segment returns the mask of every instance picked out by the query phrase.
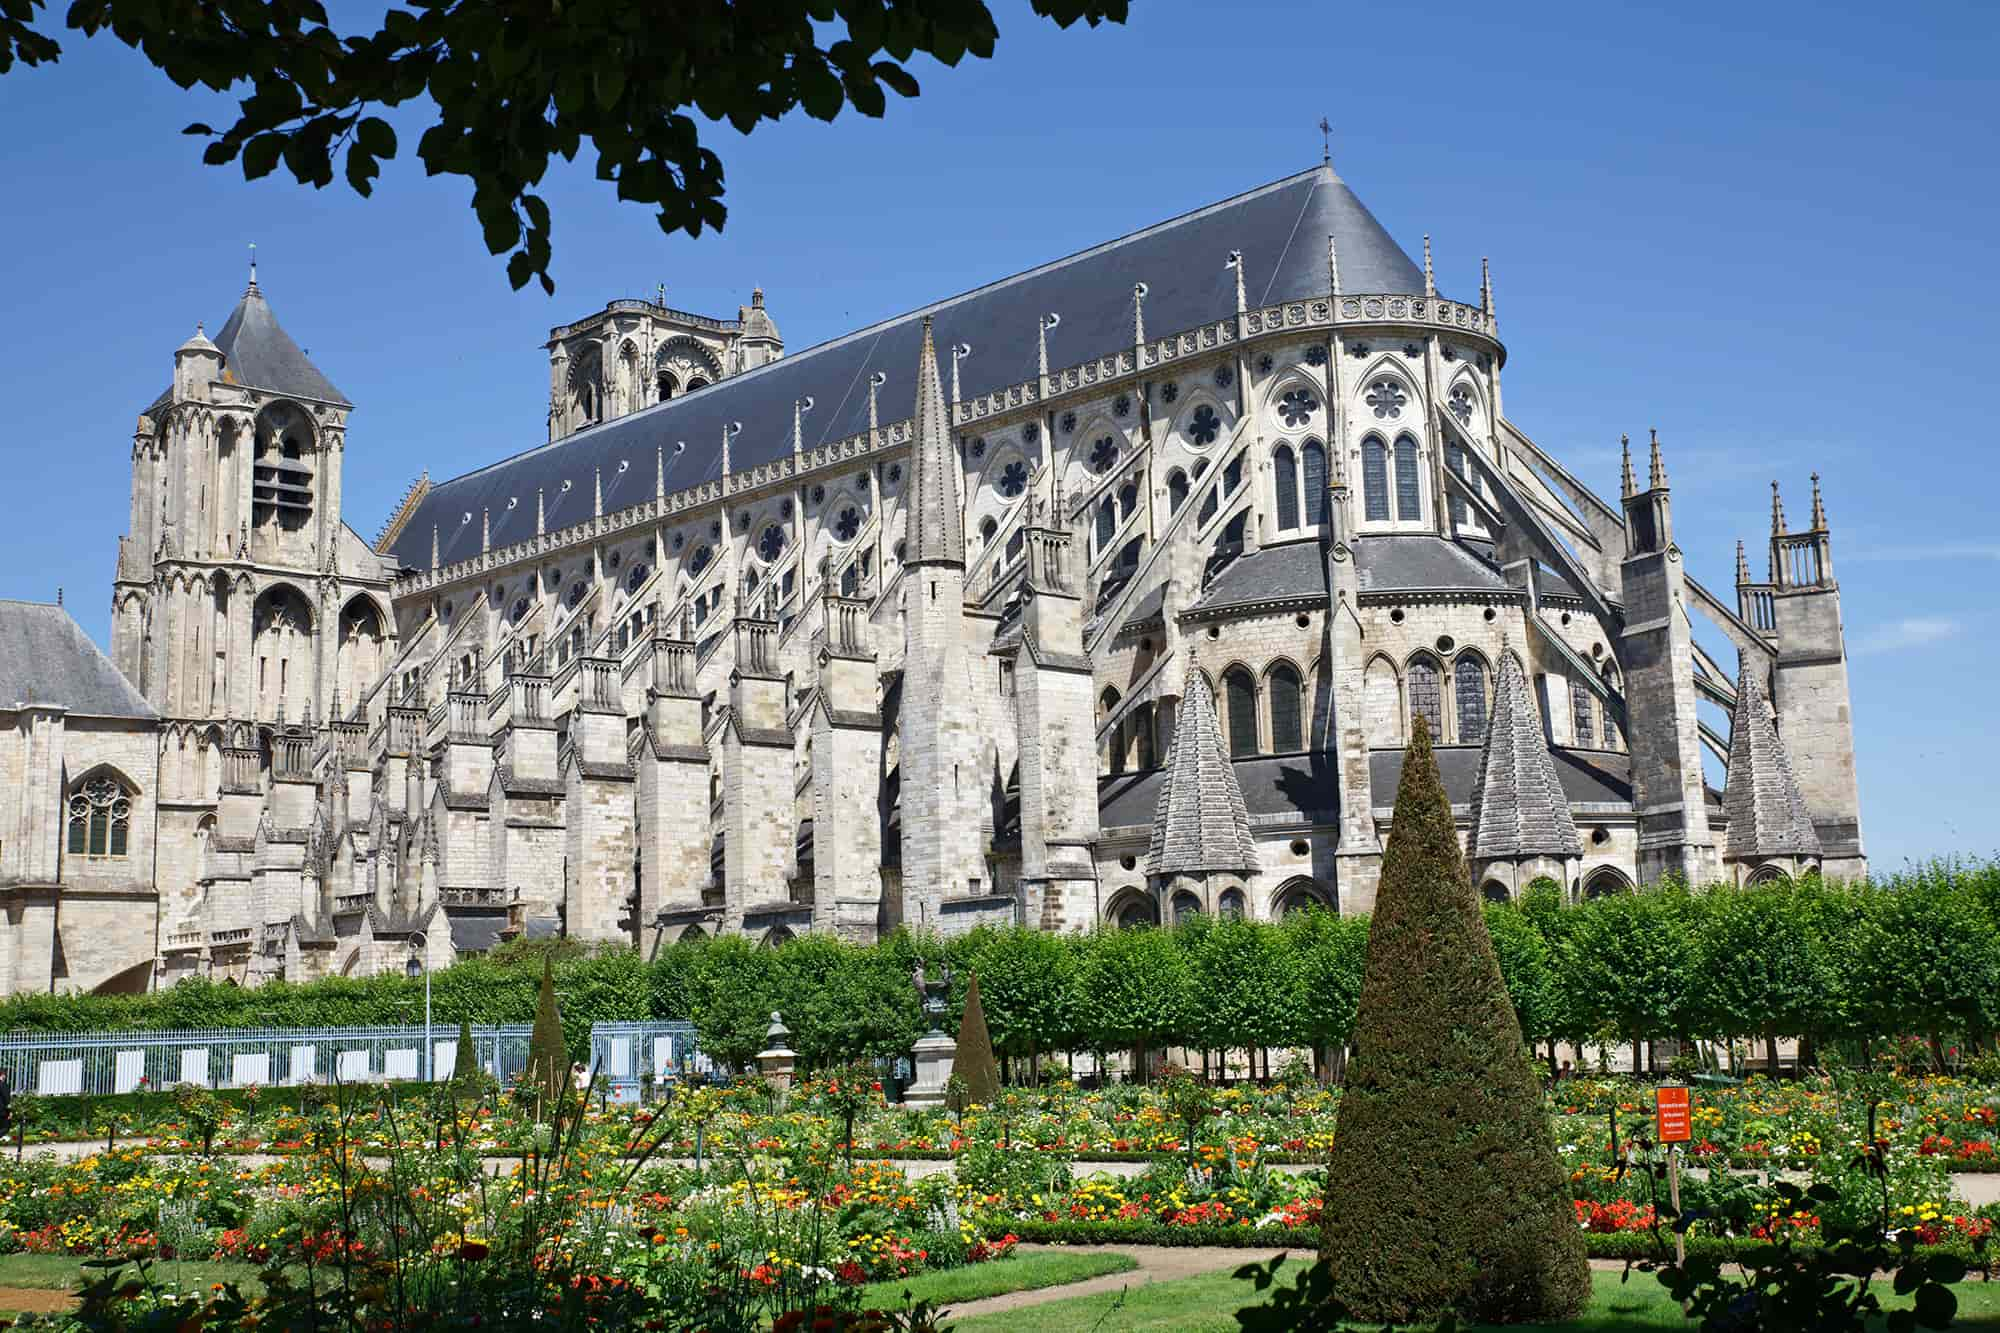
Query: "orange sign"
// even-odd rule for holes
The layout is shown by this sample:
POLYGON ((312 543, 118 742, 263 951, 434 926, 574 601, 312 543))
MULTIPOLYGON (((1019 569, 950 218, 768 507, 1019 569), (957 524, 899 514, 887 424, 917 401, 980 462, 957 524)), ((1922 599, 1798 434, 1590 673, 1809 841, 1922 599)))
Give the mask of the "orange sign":
POLYGON ((1664 1144, 1688 1142, 1691 1138, 1690 1091, 1686 1086, 1662 1086, 1656 1089, 1656 1121, 1658 1140, 1664 1144))

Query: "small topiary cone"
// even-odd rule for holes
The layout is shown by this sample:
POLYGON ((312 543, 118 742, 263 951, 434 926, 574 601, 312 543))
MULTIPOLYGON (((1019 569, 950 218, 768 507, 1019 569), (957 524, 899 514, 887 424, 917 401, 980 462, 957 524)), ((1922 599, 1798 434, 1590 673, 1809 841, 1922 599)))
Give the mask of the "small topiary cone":
POLYGON ((974 972, 968 984, 953 1071, 965 1081, 967 1100, 972 1103, 991 1106, 998 1097, 999 1073, 979 996, 978 977, 974 972))

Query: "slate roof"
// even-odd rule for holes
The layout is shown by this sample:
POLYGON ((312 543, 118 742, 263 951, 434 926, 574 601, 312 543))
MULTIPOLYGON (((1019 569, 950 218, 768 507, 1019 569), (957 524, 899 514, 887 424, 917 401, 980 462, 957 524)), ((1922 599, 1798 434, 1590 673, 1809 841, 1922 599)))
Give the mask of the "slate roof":
POLYGON ((1172 749, 1154 811, 1147 866, 1148 874, 1164 876, 1255 870, 1258 864, 1254 842, 1250 834, 1245 800, 1225 748, 1210 686, 1190 663, 1183 689, 1172 749))
POLYGON ((1382 534, 1356 537, 1353 542, 1360 591, 1368 592, 1457 589, 1486 591, 1507 589, 1507 584, 1491 561, 1474 545, 1439 536, 1419 534, 1382 534))
MULTIPOLYGON (((1263 756, 1233 760, 1231 766, 1250 818, 1304 819, 1310 822, 1332 822, 1338 818, 1338 780, 1332 757, 1308 753, 1284 756, 1263 756)), ((1162 768, 1099 778, 1100 824, 1106 827, 1144 826, 1151 824, 1167 774, 1162 768)))
POLYGON ((1493 707, 1471 793, 1471 828, 1467 855, 1475 859, 1580 856, 1581 848, 1566 793, 1559 780, 1518 659, 1509 652, 1503 655, 1495 685, 1493 707))
POLYGON ((1318 540, 1305 540, 1264 547, 1239 557, 1219 572, 1189 609, 1189 614, 1215 612, 1254 603, 1295 598, 1325 599, 1327 592, 1324 559, 1318 540))
POLYGON ((77 716, 154 719, 159 716, 62 606, 0 599, 0 708, 23 702, 61 705, 77 716))
POLYGON ((1774 856, 1820 856, 1822 847, 1789 763, 1788 754, 1774 724, 1757 675, 1739 651, 1737 699, 1731 720, 1730 749, 1723 801, 1728 817, 1726 854, 1732 858, 1753 859, 1774 856))
POLYGON ((254 279, 214 340, 224 356, 224 378, 230 382, 283 394, 351 406, 338 389, 331 384, 280 325, 254 279))
POLYGON ((1330 168, 1317 167, 1048 264, 877 324, 432 487, 393 548, 402 566, 429 567, 432 526, 439 530, 441 562, 448 564, 479 554, 481 511, 490 510, 494 548, 534 535, 534 495, 543 488, 550 531, 591 516, 593 472, 602 471, 606 513, 652 496, 656 456, 665 459, 665 485, 669 492, 718 478, 722 430, 733 420, 744 425, 731 444, 731 466, 738 470, 773 462, 791 453, 794 401, 811 395, 816 405, 802 420, 808 450, 867 430, 869 375, 888 375, 877 397, 882 422, 912 418, 922 318, 933 315, 940 346, 969 341, 975 350, 959 364, 960 389, 967 398, 1031 379, 1037 374, 1037 321, 1052 310, 1063 319, 1048 335, 1050 364, 1059 367, 1133 345, 1133 284, 1146 282, 1145 321, 1149 332, 1180 331, 1235 313, 1235 273, 1223 265, 1230 250, 1243 251, 1249 301, 1265 304, 1326 292, 1326 236, 1335 235, 1344 291, 1420 294, 1423 274, 1330 168))

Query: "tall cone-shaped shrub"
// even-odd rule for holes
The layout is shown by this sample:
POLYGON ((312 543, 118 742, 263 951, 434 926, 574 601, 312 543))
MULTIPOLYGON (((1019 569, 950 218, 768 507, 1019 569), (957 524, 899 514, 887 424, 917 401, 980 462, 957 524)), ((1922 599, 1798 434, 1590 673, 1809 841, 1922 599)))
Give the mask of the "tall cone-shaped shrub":
POLYGON ((1454 1312, 1473 1322, 1557 1322, 1577 1316, 1590 1298, 1589 1270, 1543 1101, 1464 862, 1426 724, 1419 716, 1405 758, 1372 921, 1355 1029, 1355 1053, 1339 1109, 1325 1192, 1324 1252, 1335 1298, 1358 1320, 1409 1323, 1454 1312))
POLYGON ((463 1087, 479 1082, 480 1067, 468 1019, 462 1019, 457 1041, 453 1070, 451 1077, 453 1083, 463 1087))
POLYGON ((977 972, 971 975, 966 994, 953 1070, 966 1083, 966 1097, 970 1102, 990 1106, 997 1100, 999 1086, 999 1073, 980 998, 977 972))
POLYGON ((545 1105, 559 1098, 568 1082, 570 1068, 554 989, 551 962, 545 957, 535 1019, 531 1034, 525 1081, 532 1093, 545 1105))

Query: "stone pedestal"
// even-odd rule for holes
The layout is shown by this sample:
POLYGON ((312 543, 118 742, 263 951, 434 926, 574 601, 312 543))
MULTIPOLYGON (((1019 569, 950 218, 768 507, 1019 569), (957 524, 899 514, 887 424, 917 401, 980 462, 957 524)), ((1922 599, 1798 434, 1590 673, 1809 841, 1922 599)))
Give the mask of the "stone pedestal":
POLYGON ((773 1091, 780 1094, 787 1093, 792 1085, 797 1055, 789 1046, 789 1032, 784 1026, 780 1015, 774 1011, 767 1035, 767 1047, 755 1056, 760 1074, 773 1091))
POLYGON ((951 1075, 956 1055, 956 1040, 934 1029, 914 1044, 912 1051, 914 1078, 910 1087, 905 1091, 903 1104, 909 1108, 927 1109, 942 1106, 945 1094, 944 1085, 951 1075))

